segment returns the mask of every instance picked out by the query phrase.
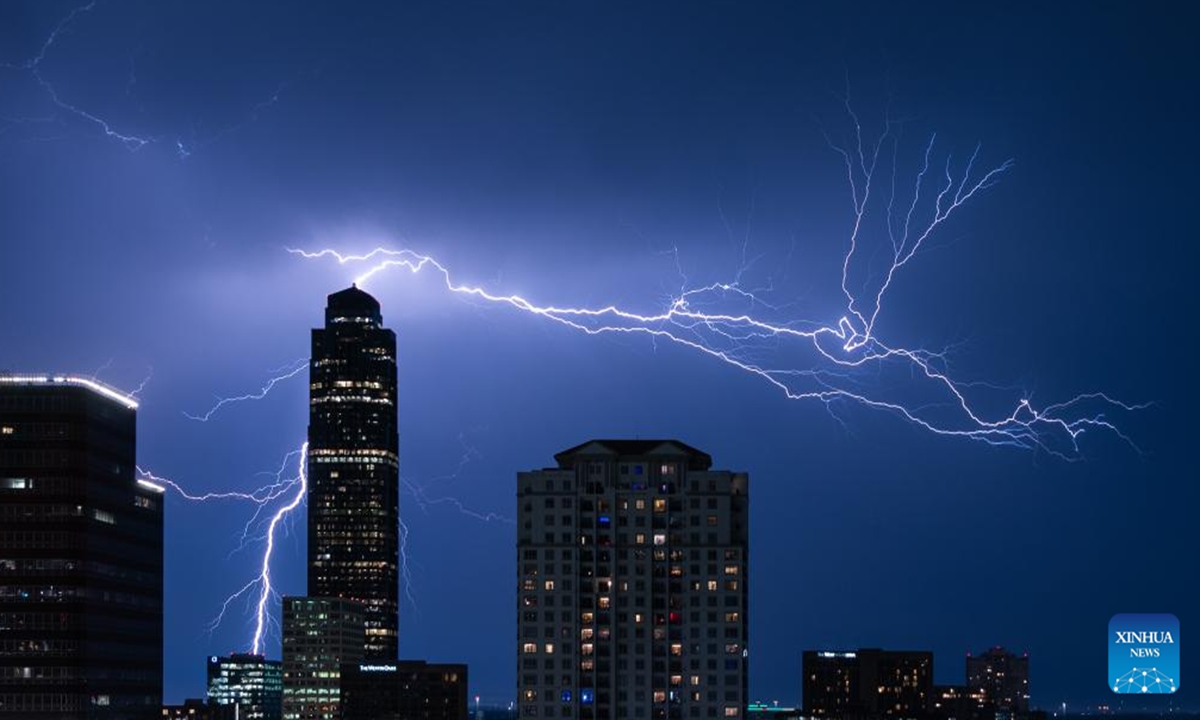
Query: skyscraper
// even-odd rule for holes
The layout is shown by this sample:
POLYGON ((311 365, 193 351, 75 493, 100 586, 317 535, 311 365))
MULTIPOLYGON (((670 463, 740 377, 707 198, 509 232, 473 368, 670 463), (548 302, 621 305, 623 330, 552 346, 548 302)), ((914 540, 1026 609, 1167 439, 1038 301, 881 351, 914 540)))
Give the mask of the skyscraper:
POLYGON ((308 595, 316 597, 340 597, 361 601, 365 607, 365 657, 389 662, 397 658, 399 558, 397 381, 395 333, 383 327, 379 304, 371 295, 353 287, 328 296, 324 328, 313 329, 310 371, 310 417, 308 433, 308 595))
POLYGON ((364 625, 362 604, 352 600, 338 598, 284 597, 283 602, 283 720, 336 720, 340 719, 340 672, 343 663, 360 663, 364 653, 364 625))
POLYGON ((0 718, 155 718, 161 710, 163 618, 163 488, 135 479, 136 400, 83 376, 0 375, 0 718))
POLYGON ((674 440, 594 440, 555 455, 559 467, 518 474, 517 653, 518 703, 521 717, 573 717, 588 720, 741 717, 747 704, 748 475, 712 469, 708 454, 674 440))

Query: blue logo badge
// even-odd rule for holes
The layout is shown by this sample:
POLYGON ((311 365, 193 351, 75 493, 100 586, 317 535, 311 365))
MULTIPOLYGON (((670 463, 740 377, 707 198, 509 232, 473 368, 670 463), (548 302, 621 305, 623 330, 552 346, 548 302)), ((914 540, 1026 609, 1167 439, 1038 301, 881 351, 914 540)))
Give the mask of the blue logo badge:
POLYGON ((1180 683, 1180 632, 1178 619, 1172 614, 1117 614, 1109 622, 1109 641, 1108 684, 1115 694, 1171 694, 1176 692, 1180 683))

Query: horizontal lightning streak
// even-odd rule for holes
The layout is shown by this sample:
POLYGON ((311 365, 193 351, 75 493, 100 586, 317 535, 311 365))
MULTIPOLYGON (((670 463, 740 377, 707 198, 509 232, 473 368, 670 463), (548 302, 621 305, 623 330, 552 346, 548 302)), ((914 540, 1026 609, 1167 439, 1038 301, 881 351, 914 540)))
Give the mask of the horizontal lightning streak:
POLYGON ((731 281, 678 291, 659 312, 640 313, 611 304, 591 307, 542 305, 517 294, 498 294, 483 287, 456 282, 449 268, 431 256, 411 250, 380 247, 356 255, 329 248, 314 250, 287 248, 288 252, 306 259, 332 259, 339 264, 365 268, 354 280, 360 286, 390 268, 404 268, 412 274, 433 273, 449 293, 515 309, 587 334, 639 334, 681 345, 765 380, 791 400, 814 400, 827 404, 841 400, 892 413, 931 433, 1029 449, 1041 449, 1068 460, 1079 457, 1078 437, 1089 429, 1105 429, 1132 445, 1132 440, 1101 412, 1085 412, 1082 406, 1089 403, 1110 410, 1135 411, 1149 405, 1123 403, 1103 393, 1089 393, 1038 409, 1027 396, 1016 399, 1009 412, 987 416, 967 399, 967 389, 980 383, 958 383, 947 374, 944 353, 886 345, 874 331, 885 297, 900 269, 912 259, 933 233, 974 196, 993 185, 1013 164, 1010 159, 972 179, 979 150, 977 145, 960 175, 956 176, 947 157, 943 182, 924 221, 920 223, 922 191, 937 137, 933 135, 926 146, 910 204, 900 217, 895 217, 895 197, 887 198, 886 209, 892 260, 881 282, 870 292, 870 310, 860 312, 850 276, 883 147, 892 139, 892 123, 886 121, 883 133, 875 142, 864 142, 860 120, 847 105, 856 133, 851 150, 829 143, 842 156, 850 186, 854 215, 848 249, 843 262, 841 285, 847 300, 847 314, 830 324, 795 317, 784 321, 768 320, 756 312, 781 309, 731 281), (934 402, 904 402, 864 390, 851 374, 860 369, 882 370, 885 365, 907 369, 911 377, 927 383, 934 402), (812 354, 812 366, 771 367, 756 359, 765 342, 797 341, 812 354), (748 305, 750 310, 712 311, 703 308, 733 301, 748 305), (944 417, 947 409, 954 409, 955 417, 944 417), (812 384, 807 387, 797 386, 800 379, 812 384))

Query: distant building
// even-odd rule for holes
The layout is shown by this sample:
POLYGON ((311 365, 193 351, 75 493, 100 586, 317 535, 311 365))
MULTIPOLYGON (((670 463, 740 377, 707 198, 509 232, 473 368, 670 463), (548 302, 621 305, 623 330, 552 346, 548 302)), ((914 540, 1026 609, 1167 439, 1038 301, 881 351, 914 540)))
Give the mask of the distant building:
POLYGON ((978 656, 968 655, 966 661, 966 677, 968 690, 981 696, 982 704, 1000 714, 1015 715, 1028 713, 1029 695, 1029 659, 1027 653, 1019 656, 1000 647, 995 647, 978 656))
POLYGON ((752 703, 747 707, 747 717, 753 720, 799 720, 804 717, 803 712, 801 708, 779 706, 778 704, 752 703))
POLYGON ((238 706, 237 713, 239 720, 282 720, 282 672, 280 662, 267 660, 261 655, 235 653, 227 657, 210 656, 207 665, 207 698, 210 703, 238 706))
POLYGON ((201 699, 188 699, 179 705, 163 705, 160 717, 164 720, 237 720, 237 707, 233 705, 222 705, 211 703, 201 699))
POLYGON ((324 327, 313 329, 310 369, 310 411, 308 433, 308 593, 315 597, 341 597, 362 601, 366 607, 366 657, 392 663, 397 657, 399 564, 399 505, 396 340, 394 332, 383 327, 379 303, 366 292, 352 287, 328 296, 324 327))
POLYGON ((460 664, 431 664, 420 661, 401 661, 393 663, 365 664, 343 664, 341 675, 341 720, 468 720, 467 690, 467 666, 460 664))
POLYGON ((985 720, 985 716, 989 717, 994 716, 994 712, 990 714, 984 712, 985 708, 985 698, 981 691, 969 689, 966 685, 934 685, 932 701, 930 708, 932 715, 939 720, 985 720))
POLYGON ((283 635, 282 646, 283 694, 282 707, 284 720, 339 720, 340 669, 343 663, 361 663, 364 653, 364 606, 358 602, 339 598, 285 597, 283 601, 283 635))
POLYGON ((743 717, 747 704, 748 654, 748 475, 714 470, 708 454, 674 440, 594 440, 556 454, 557 467, 518 474, 517 653, 518 706, 521 717, 570 717, 588 720, 743 717))
POLYGON ((142 720, 158 717, 162 704, 163 584, 163 488, 135 478, 137 401, 87 377, 0 374, 0 718, 113 718, 142 720))
POLYGON ((869 720, 879 718, 924 718, 928 716, 933 694, 933 654, 925 651, 888 651, 877 649, 862 649, 850 652, 807 651, 803 654, 803 691, 805 716, 852 720, 869 720))

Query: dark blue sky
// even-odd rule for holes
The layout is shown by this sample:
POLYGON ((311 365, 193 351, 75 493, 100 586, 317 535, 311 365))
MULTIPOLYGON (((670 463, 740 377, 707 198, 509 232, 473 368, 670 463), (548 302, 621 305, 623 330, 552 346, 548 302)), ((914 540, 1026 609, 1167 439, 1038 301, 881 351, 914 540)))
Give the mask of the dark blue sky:
MULTIPOLYGON (((844 138, 849 126, 840 104, 846 77, 864 118, 874 123, 887 100, 902 126, 902 179, 933 130, 942 148, 964 158, 981 141, 981 161, 1017 165, 948 223, 894 286, 878 331, 911 348, 953 345, 956 376, 1019 387, 1044 404, 1096 389, 1156 407, 1117 418, 1142 453, 1109 434, 1088 434, 1078 461, 936 436, 868 408, 788 401, 767 383, 683 348, 636 338, 588 337, 508 309, 462 301, 425 276, 383 275, 370 284, 399 340, 402 475, 474 510, 514 516, 514 472, 549 465, 555 452, 594 436, 675 436, 752 475, 751 694, 796 701, 802 649, 868 646, 934 649, 938 681, 962 681, 962 655, 998 643, 1031 653, 1033 700, 1044 705, 1105 699, 1106 623, 1117 612, 1174 612, 1188 629, 1200 606, 1190 550, 1200 546, 1192 436, 1197 395, 1190 369, 1196 180, 1197 23, 1184 4, 812 4, 415 4, 373 9, 336 3, 110 2, 78 14, 30 71, 49 35, 78 5, 54 2, 0 4, 0 369, 81 371, 132 389, 154 368, 139 415, 139 462, 196 490, 251 487, 305 436, 305 381, 285 382, 263 402, 233 406, 203 425, 182 416, 261 385, 271 369, 306 355, 327 294, 348 284, 354 271, 287 255, 284 247, 409 247, 438 256, 463 281, 562 305, 617 302, 649 313, 681 285, 671 248, 693 286, 734 278, 745 241, 754 258, 743 279, 806 318, 833 323, 845 307, 837 284, 853 213, 843 165, 821 134, 844 138)), ((401 655, 470 663, 472 691, 506 702, 513 690, 514 528, 472 519, 443 502, 423 510, 403 496, 416 605, 402 605, 401 655)), ((230 554, 248 508, 195 506, 174 498, 167 504, 167 698, 202 695, 205 655, 246 648, 251 615, 239 603, 211 637, 204 629, 225 596, 253 577, 256 549, 230 554)), ((304 592, 302 522, 279 548, 276 583, 285 594, 304 592)), ((1196 705, 1186 673, 1177 702, 1196 705)))

